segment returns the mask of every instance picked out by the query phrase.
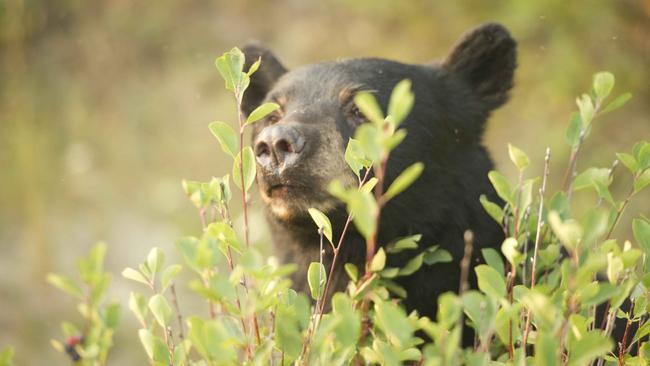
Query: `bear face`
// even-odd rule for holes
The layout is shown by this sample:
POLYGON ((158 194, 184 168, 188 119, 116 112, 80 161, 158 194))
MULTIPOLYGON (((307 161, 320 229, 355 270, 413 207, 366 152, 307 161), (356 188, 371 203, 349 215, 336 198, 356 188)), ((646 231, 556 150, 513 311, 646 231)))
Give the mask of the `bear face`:
MULTIPOLYGON (((505 28, 497 24, 485 24, 467 33, 441 63, 413 65, 375 58, 365 58, 319 63, 288 71, 271 52, 259 46, 244 47, 248 65, 261 57, 261 68, 253 75, 241 107, 247 114, 264 101, 273 101, 280 105, 280 109, 254 125, 253 142, 257 163, 257 180, 278 254, 284 261, 298 264, 299 270, 293 277, 295 288, 307 291, 306 271, 310 262, 317 261, 320 253, 319 238, 306 209, 317 207, 331 218, 335 238, 341 233, 347 216, 344 206, 326 191, 331 179, 338 179, 348 185, 356 185, 357 179, 345 162, 344 153, 347 142, 358 126, 367 121, 353 103, 354 94, 362 90, 372 92, 385 111, 393 86, 403 79, 410 79, 415 97, 413 109, 400 127, 406 129, 408 137, 391 153, 387 166, 385 185, 389 185, 403 169, 418 161, 424 162, 425 170, 412 186, 387 204, 382 212, 379 239, 380 246, 399 236, 422 233, 421 247, 440 245, 451 253, 454 259, 451 263, 422 268, 412 275, 397 280, 407 291, 406 308, 419 310, 422 315, 435 315, 437 294, 458 288, 459 265, 463 250, 463 232, 468 229, 474 231, 476 262, 481 254, 477 247, 499 247, 504 237, 499 227, 485 212, 478 201, 483 193, 494 202, 500 202, 486 176, 493 165, 480 139, 489 113, 507 101, 516 65, 516 44, 505 28)), ((341 247, 342 264, 350 261, 363 269, 365 241, 352 229, 341 247)), ((400 254, 388 259, 391 266, 404 265, 413 254, 400 254)), ((335 290, 342 290, 347 280, 338 268, 333 279, 335 290)), ((327 247, 324 259, 327 268, 331 262, 331 250, 327 247)))

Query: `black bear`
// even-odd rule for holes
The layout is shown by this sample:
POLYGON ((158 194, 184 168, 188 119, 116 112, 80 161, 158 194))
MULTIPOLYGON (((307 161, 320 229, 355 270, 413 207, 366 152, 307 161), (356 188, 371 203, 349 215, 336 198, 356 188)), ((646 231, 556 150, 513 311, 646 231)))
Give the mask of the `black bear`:
MULTIPOLYGON (((451 253, 454 259, 450 263, 425 266, 410 276, 399 278, 398 282, 409 293, 404 303, 408 310, 417 309, 420 314, 435 318, 437 298, 440 293, 458 290, 460 277, 459 263, 464 251, 463 233, 468 229, 474 232, 473 266, 479 261, 481 247, 500 247, 504 237, 500 227, 486 214, 478 199, 483 193, 493 202, 500 202, 487 177, 493 166, 488 153, 481 143, 483 129, 491 111, 505 103, 513 83, 513 74, 516 67, 516 43, 503 26, 491 23, 480 26, 464 35, 443 62, 415 65, 374 58, 340 60, 309 65, 290 71, 286 70, 271 52, 259 46, 244 47, 248 66, 261 56, 261 67, 253 76, 243 102, 243 109, 246 114, 264 101, 276 101, 282 108, 254 126, 253 141, 257 162, 257 183, 265 206, 277 255, 285 262, 298 263, 299 269, 292 278, 296 289, 307 291, 306 274, 309 263, 319 259, 319 235, 308 213, 310 207, 318 208, 331 218, 335 238, 340 235, 347 216, 344 206, 327 192, 328 183, 335 178, 351 185, 356 184, 356 177, 343 158, 348 139, 365 119, 353 103, 354 94, 362 90, 371 91, 385 110, 392 89, 401 80, 410 78, 415 96, 414 108, 401 126, 407 130, 407 137, 391 154, 387 167, 386 186, 406 167, 418 161, 424 162, 425 170, 412 186, 387 204, 382 213, 379 237, 380 245, 400 236, 422 233, 420 247, 440 245, 451 253)), ((365 240, 352 229, 346 236, 332 282, 334 290, 343 291, 348 280, 341 266, 348 261, 364 269, 365 240)), ((403 266, 413 253, 389 257, 390 266, 403 266)), ((325 252, 325 266, 330 267, 332 250, 325 252)))

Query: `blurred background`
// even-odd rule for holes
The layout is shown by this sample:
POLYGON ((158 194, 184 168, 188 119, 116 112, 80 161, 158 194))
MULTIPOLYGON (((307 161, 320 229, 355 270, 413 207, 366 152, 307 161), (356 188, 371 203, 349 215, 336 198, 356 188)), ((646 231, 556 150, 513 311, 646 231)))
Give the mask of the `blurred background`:
MULTIPOLYGON (((118 275, 124 267, 138 264, 152 246, 160 246, 172 261, 180 261, 173 242, 182 235, 198 235, 201 227, 196 211, 181 190, 180 179, 205 180, 228 172, 229 163, 206 127, 213 120, 235 121, 234 103, 215 68, 214 59, 232 47, 256 39, 272 48, 288 67, 337 58, 376 56, 419 64, 443 57, 465 30, 491 19, 505 24, 519 43, 519 66, 511 101, 492 116, 485 141, 500 170, 515 179, 507 154, 507 142, 511 142, 532 156, 531 174, 540 174, 545 147, 552 148, 551 190, 559 186, 569 155, 563 136, 577 95, 589 89, 594 72, 607 69, 616 75, 615 95, 631 90, 635 97, 622 109, 598 119, 579 161, 579 171, 589 164, 610 167, 615 152, 630 151, 633 143, 650 137, 650 0, 625 0, 592 2, 540 1, 444 1, 332 0, 313 2, 298 0, 264 1, 170 1, 0 0, 0 346, 14 344, 18 365, 67 364, 67 360, 51 348, 48 339, 60 337, 59 321, 79 319, 73 300, 45 283, 46 272, 76 275, 76 260, 100 239, 108 243, 107 266, 114 274, 110 298, 120 299, 125 306, 110 364, 146 364, 135 330, 136 321, 125 307, 129 291, 138 286, 118 275)), ((258 197, 252 197, 254 240, 267 246, 258 197)), ((640 212, 650 216, 650 197, 647 193, 628 209, 624 223, 640 212)), ((628 190, 629 178, 621 168, 611 188, 618 199, 628 190)), ((619 238, 632 238, 625 225, 620 231, 619 238)), ((181 295, 181 306, 191 310, 192 304, 181 295)))

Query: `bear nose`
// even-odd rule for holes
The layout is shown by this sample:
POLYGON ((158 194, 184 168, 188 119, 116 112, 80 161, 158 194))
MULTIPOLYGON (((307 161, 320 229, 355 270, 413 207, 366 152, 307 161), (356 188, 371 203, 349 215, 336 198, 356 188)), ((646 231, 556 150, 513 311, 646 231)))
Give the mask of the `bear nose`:
POLYGON ((303 137, 297 129, 289 125, 276 124, 263 129, 256 139, 254 150, 257 162, 265 169, 270 171, 277 168, 281 171, 290 167, 295 164, 304 148, 305 142, 303 137))

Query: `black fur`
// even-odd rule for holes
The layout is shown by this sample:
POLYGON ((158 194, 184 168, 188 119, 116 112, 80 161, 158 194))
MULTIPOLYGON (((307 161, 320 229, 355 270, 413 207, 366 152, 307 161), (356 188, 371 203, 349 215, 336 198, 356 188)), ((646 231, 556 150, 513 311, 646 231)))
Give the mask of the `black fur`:
MULTIPOLYGON (((443 62, 435 65, 413 65, 373 58, 355 59, 314 64, 287 72, 272 54, 259 46, 245 47, 248 66, 262 55, 262 67, 253 77, 245 99, 244 111, 248 111, 266 100, 278 100, 283 109, 276 122, 262 121, 255 125, 254 140, 261 130, 275 123, 290 123, 300 129, 307 142, 298 165, 278 176, 258 168, 258 183, 267 207, 268 217, 276 250, 282 260, 299 264, 299 270, 293 277, 296 289, 307 290, 306 273, 308 265, 319 258, 319 237, 306 209, 314 206, 325 211, 333 222, 335 239, 340 235, 346 217, 345 208, 326 192, 327 182, 336 177, 348 184, 355 184, 356 178, 344 162, 344 149, 358 123, 350 113, 351 103, 342 97, 343 90, 371 89, 385 110, 392 89, 401 79, 410 79, 415 96, 415 106, 403 125, 409 135, 389 157, 386 188, 404 168, 421 160, 426 167, 420 178, 407 190, 389 202, 382 213, 379 241, 382 246, 396 237, 422 233, 421 248, 439 244, 451 253, 454 259, 452 263, 427 266, 410 276, 397 279, 409 294, 404 303, 409 310, 417 309, 420 314, 435 318, 437 297, 444 292, 457 290, 459 286, 459 262, 463 254, 463 232, 469 228, 475 234, 473 266, 478 262, 482 247, 499 247, 504 237, 500 228, 484 211, 479 202, 479 196, 484 193, 493 202, 500 202, 486 175, 494 165, 480 141, 484 125, 491 111, 507 101, 516 65, 516 44, 505 28, 497 24, 485 24, 466 34, 443 62), (273 196, 273 188, 277 181, 293 188, 279 196, 273 196)), ((341 267, 348 261, 363 269, 366 243, 354 228, 348 232, 342 248, 341 266, 335 272, 335 290, 342 291, 348 280, 341 267)), ((389 266, 402 266, 414 255, 412 251, 389 257, 389 266)), ((326 245, 325 262, 328 267, 332 253, 326 245)), ((471 284, 476 285, 472 269, 471 284)))

